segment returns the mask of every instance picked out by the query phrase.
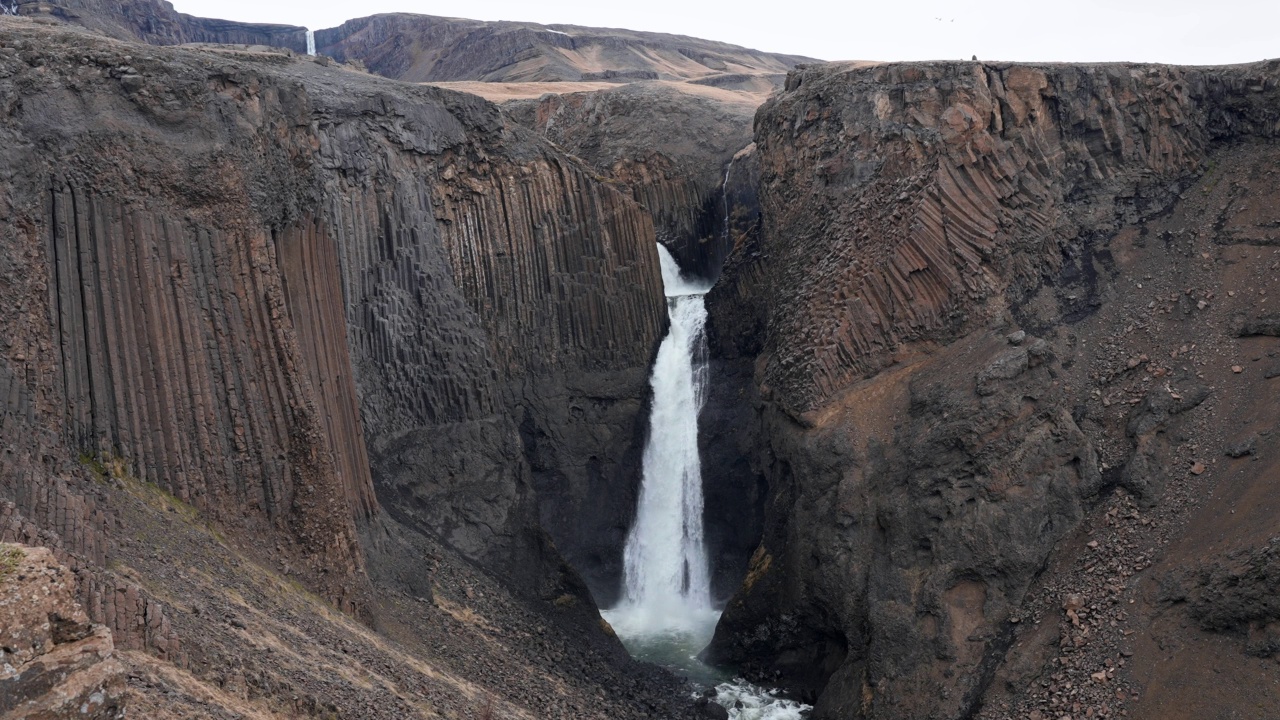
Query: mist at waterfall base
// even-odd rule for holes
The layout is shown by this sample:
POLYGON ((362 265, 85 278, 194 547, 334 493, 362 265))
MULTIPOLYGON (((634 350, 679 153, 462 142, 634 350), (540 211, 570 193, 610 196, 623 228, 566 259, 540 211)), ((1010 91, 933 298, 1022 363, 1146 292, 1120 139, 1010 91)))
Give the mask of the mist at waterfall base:
POLYGON ((704 299, 712 284, 683 276, 669 251, 658 245, 671 328, 659 349, 651 378, 653 398, 648 440, 643 457, 643 473, 636 519, 627 540, 624 556, 625 590, 623 602, 602 614, 634 657, 669 668, 702 688, 714 688, 714 700, 728 709, 733 720, 800 720, 810 708, 775 696, 772 691, 749 684, 700 661, 697 655, 710 641, 720 614, 710 600, 710 577, 703 533, 703 495, 698 443, 698 415, 705 398, 708 373, 704 328, 707 316, 704 299))

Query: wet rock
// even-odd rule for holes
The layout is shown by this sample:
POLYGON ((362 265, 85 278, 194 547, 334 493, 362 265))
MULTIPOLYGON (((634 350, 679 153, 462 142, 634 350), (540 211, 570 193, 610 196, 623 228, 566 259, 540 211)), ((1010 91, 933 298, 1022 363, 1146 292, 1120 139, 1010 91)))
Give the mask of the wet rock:
POLYGON ((700 717, 709 720, 728 720, 730 716, 728 710, 713 700, 703 697, 695 703, 700 717))

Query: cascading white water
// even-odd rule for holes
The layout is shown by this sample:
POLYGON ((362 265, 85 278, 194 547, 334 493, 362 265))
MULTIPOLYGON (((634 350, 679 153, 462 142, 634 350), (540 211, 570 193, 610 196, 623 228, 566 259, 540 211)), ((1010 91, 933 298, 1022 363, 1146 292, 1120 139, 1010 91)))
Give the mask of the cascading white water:
POLYGON ((648 441, 643 458, 643 475, 636 519, 625 547, 625 600, 621 610, 626 613, 625 624, 637 631, 650 633, 683 628, 696 618, 711 612, 709 577, 702 522, 703 500, 696 422, 704 399, 707 374, 704 329, 707 314, 703 298, 710 284, 684 279, 668 250, 658 246, 671 330, 660 347, 651 378, 653 397, 648 441))
POLYGON ((724 205, 725 212, 724 219, 724 237, 731 240, 730 214, 731 208, 728 196, 728 190, 733 166, 736 156, 730 160, 726 170, 724 181, 722 187, 722 201, 724 205))
POLYGON ((681 672, 699 685, 715 687, 715 701, 727 708, 731 720, 800 720, 810 707, 777 696, 775 692, 758 687, 703 664, 696 655, 709 642, 720 615, 711 605, 708 563, 703 534, 703 493, 698 445, 698 415, 704 402, 708 376, 704 330, 707 314, 704 299, 711 283, 684 278, 671 254, 658 245, 671 329, 660 347, 651 377, 653 396, 648 440, 643 457, 643 473, 636 519, 628 537, 624 553, 625 591, 623 603, 602 613, 634 656, 681 672))
POLYGON ((314 31, 308 29, 306 32, 307 54, 310 56, 316 56, 316 48, 315 35, 314 31))

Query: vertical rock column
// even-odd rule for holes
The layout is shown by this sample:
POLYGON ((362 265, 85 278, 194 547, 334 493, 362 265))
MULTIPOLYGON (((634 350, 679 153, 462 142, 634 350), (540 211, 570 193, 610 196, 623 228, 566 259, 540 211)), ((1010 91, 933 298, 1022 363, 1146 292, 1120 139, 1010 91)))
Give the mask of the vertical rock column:
POLYGON ((310 572, 326 579, 335 601, 345 595, 349 577, 362 573, 351 514, 371 512, 373 501, 360 433, 354 431, 354 392, 335 362, 346 354, 344 337, 330 337, 324 324, 342 301, 331 252, 310 232, 286 233, 287 253, 282 261, 271 233, 261 230, 231 232, 190 225, 144 207, 124 206, 71 186, 54 184, 49 193, 49 300, 61 372, 65 440, 69 446, 106 458, 121 457, 136 474, 229 526, 266 522, 289 527, 310 572), (291 292, 286 289, 281 269, 295 276, 291 292))

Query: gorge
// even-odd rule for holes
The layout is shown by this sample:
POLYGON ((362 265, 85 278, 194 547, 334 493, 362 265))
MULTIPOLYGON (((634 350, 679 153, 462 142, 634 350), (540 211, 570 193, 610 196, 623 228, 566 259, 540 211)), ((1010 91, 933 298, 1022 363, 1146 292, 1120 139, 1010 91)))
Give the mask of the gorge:
POLYGON ((1280 576, 1276 564, 1280 329, 1272 298, 1280 288, 1280 61, 1222 67, 957 61, 836 64, 658 33, 389 14, 319 30, 195 18, 157 0, 18 0, 0 20, 0 458, 0 717, 367 718, 847 719, 1274 718, 1280 711, 1280 576))

